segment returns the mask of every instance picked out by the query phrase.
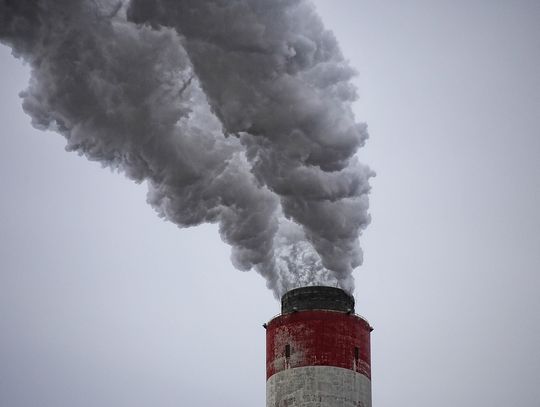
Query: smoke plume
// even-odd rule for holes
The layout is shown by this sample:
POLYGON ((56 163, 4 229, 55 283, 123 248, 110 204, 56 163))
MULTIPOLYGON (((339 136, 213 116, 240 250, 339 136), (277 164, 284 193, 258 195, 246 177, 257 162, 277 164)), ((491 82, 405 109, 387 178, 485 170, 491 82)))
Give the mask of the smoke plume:
POLYGON ((374 173, 356 160, 355 153, 367 138, 366 126, 356 123, 350 107, 357 95, 350 81, 354 73, 341 54, 333 34, 325 30, 310 1, 299 0, 133 0, 129 3, 110 0, 0 0, 0 40, 32 67, 29 88, 22 92, 23 107, 37 129, 51 129, 66 137, 66 149, 121 172, 134 181, 148 183, 148 201, 161 216, 184 228, 207 222, 218 223, 222 239, 232 247, 231 261, 240 271, 253 269, 264 276, 277 297, 290 288, 313 284, 337 285, 352 292, 352 271, 363 262, 358 236, 369 223, 368 207, 369 179, 374 173))

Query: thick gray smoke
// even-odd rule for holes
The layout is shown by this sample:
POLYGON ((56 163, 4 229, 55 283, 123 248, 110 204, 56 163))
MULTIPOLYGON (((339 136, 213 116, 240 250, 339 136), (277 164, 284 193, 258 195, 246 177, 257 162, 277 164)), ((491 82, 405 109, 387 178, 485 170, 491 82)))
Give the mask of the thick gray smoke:
POLYGON ((338 285, 352 292, 352 270, 363 262, 358 237, 369 222, 368 207, 369 178, 374 174, 353 156, 368 136, 364 125, 355 122, 350 106, 356 96, 350 80, 354 73, 343 58, 332 34, 326 31, 308 0, 132 0, 130 4, 111 0, 0 0, 0 41, 12 47, 13 54, 29 63, 33 71, 28 89, 22 92, 23 106, 37 128, 55 130, 67 139, 67 149, 120 171, 133 180, 148 183, 148 202, 165 218, 184 228, 206 222, 218 223, 222 239, 232 246, 232 261, 239 270, 254 269, 265 277, 276 296, 291 288, 313 284, 338 285))

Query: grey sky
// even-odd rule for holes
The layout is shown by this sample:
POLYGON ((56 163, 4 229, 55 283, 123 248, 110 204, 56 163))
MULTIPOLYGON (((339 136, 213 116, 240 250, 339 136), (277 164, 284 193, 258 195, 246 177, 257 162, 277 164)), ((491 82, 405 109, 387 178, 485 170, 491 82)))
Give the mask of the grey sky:
MULTIPOLYGON (((372 223, 362 238, 366 264, 356 271, 358 309, 375 327, 372 340, 374 406, 540 406, 540 275, 540 138, 538 120, 540 113, 540 3, 533 1, 382 2, 317 0, 322 17, 339 39, 343 51, 360 73, 357 79, 361 101, 355 106, 358 118, 368 123, 371 137, 360 158, 377 171, 371 198, 372 223)), ((145 201, 145 188, 64 150, 61 136, 32 129, 17 96, 29 77, 4 46, 0 55, 0 115, 4 125, 0 142, 1 225, 0 244, 0 405, 15 407, 43 406, 264 405, 264 331, 260 325, 279 311, 279 306, 259 275, 235 271, 228 259, 228 248, 211 225, 183 231, 157 218, 145 201)))

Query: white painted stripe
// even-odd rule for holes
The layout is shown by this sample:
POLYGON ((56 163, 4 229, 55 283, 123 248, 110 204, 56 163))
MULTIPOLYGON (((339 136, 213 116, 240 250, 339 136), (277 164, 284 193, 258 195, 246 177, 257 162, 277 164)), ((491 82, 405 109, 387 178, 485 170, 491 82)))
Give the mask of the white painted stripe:
POLYGON ((346 407, 371 407, 371 381, 365 376, 348 369, 326 366, 310 366, 287 369, 275 374, 268 379, 266 391, 266 407, 346 407))

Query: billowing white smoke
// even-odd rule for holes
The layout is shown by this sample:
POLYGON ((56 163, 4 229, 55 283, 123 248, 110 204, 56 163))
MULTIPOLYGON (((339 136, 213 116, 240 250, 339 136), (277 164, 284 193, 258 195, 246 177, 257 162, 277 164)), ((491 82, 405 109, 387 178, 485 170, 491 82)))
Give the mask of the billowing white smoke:
POLYGON ((28 89, 22 93, 24 110, 31 116, 34 127, 54 130, 66 137, 68 149, 123 172, 132 180, 149 183, 148 201, 160 215, 182 227, 208 222, 218 223, 222 239, 232 246, 232 262, 241 270, 254 269, 264 276, 277 297, 290 288, 312 284, 338 285, 350 291, 353 287, 352 272, 363 260, 357 237, 369 222, 368 207, 369 178, 374 174, 353 156, 368 136, 363 125, 355 122, 350 106, 356 95, 350 81, 353 71, 342 58, 334 38, 322 25, 309 2, 301 0, 132 0, 130 5, 110 0, 0 0, 0 41, 12 47, 14 55, 28 61, 33 71, 28 89))

